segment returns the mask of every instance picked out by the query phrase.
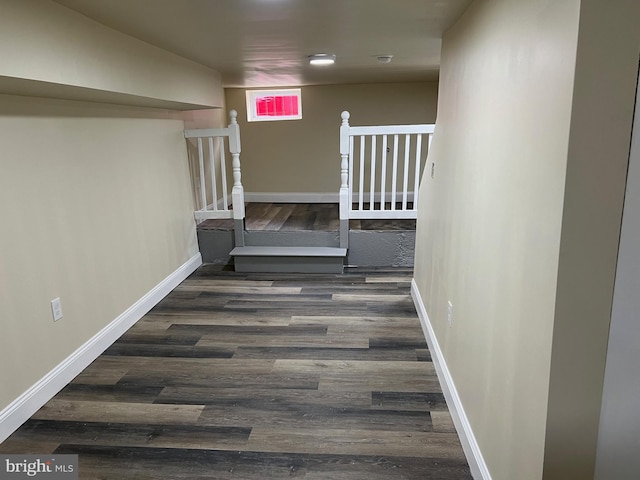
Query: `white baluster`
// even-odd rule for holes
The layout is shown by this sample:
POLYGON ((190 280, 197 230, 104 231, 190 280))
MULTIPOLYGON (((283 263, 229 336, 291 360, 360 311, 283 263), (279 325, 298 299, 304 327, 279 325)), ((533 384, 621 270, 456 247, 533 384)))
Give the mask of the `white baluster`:
POLYGON ((206 190, 205 173, 202 138, 198 136, 197 141, 198 150, 200 181, 201 209, 202 210, 207 211, 207 201, 206 190))
POLYGON ((413 200, 413 206, 412 210, 417 210, 418 195, 420 178, 421 168, 421 156, 422 138, 422 134, 417 134, 416 156, 415 163, 414 193, 413 200))
POLYGON ((387 172, 386 157, 388 145, 387 142, 387 134, 383 135, 383 140, 381 152, 382 161, 381 164, 381 183, 380 192, 381 190, 380 201, 381 205, 380 210, 385 210, 386 188, 386 180, 387 172))
POLYGON ((228 194, 227 182, 226 165, 226 157, 225 150, 224 137, 218 137, 218 144, 220 151, 220 166, 222 182, 222 189, 223 209, 228 211, 228 202, 227 198, 228 194))
POLYGON ((410 147, 410 142, 411 138, 410 134, 405 134, 405 152, 403 178, 403 184, 402 207, 403 211, 407 210, 407 204, 408 182, 409 169, 410 147))
POLYGON ((398 149, 399 137, 397 133, 394 136, 393 162, 392 173, 392 181, 391 204, 391 210, 396 210, 397 179, 398 157, 398 149))
POLYGON ((217 195, 217 191, 216 168, 215 161, 214 146, 213 137, 208 137, 209 160, 209 164, 211 177, 212 205, 212 209, 216 211, 218 210, 217 195))
POLYGON ((375 202, 375 189, 376 167, 376 153, 377 145, 376 141, 377 137, 373 134, 371 137, 371 151, 370 174, 370 196, 369 201, 370 203, 369 210, 374 210, 375 202))
POLYGON ((354 173, 353 161, 354 157, 354 137, 350 135, 349 140, 349 186, 348 190, 349 208, 351 212, 352 207, 353 191, 354 179, 353 181, 354 173))
POLYGON ((365 157, 366 141, 364 135, 360 135, 360 164, 358 198, 358 209, 363 210, 364 187, 364 183, 365 163, 364 164, 365 157))

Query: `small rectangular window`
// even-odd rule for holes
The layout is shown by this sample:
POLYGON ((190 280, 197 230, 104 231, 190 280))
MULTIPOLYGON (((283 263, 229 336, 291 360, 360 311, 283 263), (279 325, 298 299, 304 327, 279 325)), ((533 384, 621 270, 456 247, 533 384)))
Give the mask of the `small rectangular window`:
POLYGON ((246 92, 247 110, 247 118, 248 122, 255 121, 297 120, 302 118, 301 89, 282 89, 280 90, 251 90, 246 92))

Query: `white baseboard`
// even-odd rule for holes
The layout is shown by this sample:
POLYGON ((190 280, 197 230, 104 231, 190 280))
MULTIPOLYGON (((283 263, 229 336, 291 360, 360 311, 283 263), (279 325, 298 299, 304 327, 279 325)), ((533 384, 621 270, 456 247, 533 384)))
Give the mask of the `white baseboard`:
POLYGON ((412 279, 411 286, 411 293, 421 324, 445 398, 470 468, 473 478, 477 480, 491 480, 491 476, 468 419, 442 352, 440 348, 416 283, 412 279))
POLYGON ((186 262, 100 331, 41 379, 0 412, 0 444, 101 354, 128 329, 202 264, 201 254, 197 253, 186 262))
POLYGON ((337 190, 336 192, 277 192, 245 192, 244 194, 246 203, 252 202, 257 203, 337 203, 339 199, 339 194, 337 190))

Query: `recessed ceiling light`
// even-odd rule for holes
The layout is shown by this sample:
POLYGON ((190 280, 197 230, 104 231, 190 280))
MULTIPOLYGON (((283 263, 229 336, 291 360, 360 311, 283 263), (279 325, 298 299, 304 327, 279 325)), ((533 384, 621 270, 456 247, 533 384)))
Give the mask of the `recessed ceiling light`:
POLYGON ((385 64, 390 63, 393 57, 393 55, 380 55, 376 57, 378 62, 381 63, 385 64))
POLYGON ((310 65, 330 65, 335 64, 336 56, 332 54, 316 54, 308 56, 310 65))

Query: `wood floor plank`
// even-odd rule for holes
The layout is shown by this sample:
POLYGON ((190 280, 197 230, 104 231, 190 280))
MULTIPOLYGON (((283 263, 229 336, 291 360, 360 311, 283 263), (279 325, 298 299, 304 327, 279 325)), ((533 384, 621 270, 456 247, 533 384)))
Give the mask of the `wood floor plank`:
POLYGON ((368 285, 373 283, 378 284, 401 283, 410 283, 412 279, 410 275, 395 276, 385 275, 367 275, 365 281, 368 285))
POLYGON ((284 225, 289 217, 291 216, 295 209, 295 204, 282 204, 279 208, 276 214, 269 223, 264 226, 264 230, 281 230, 284 225))
POLYGON ((328 328, 326 324, 306 325, 298 325, 276 326, 272 325, 260 326, 254 326, 244 325, 240 326, 232 325, 195 325, 183 324, 181 325, 173 325, 167 330, 171 333, 178 332, 187 332, 196 335, 208 335, 213 336, 234 335, 234 334, 258 336, 262 335, 277 336, 326 336, 328 328))
POLYGON ((249 346, 245 344, 237 348, 233 358, 257 358, 280 359, 304 359, 327 360, 357 360, 380 361, 418 361, 418 350, 410 348, 370 348, 364 338, 354 336, 350 343, 353 344, 360 340, 362 346, 356 347, 337 345, 334 341, 330 345, 314 346, 295 346, 291 347, 275 346, 249 346))
POLYGON ((448 433, 455 433, 456 431, 452 418, 448 410, 442 411, 435 411, 431 412, 431 416, 433 424, 433 431, 437 432, 448 433))
POLYGON ((307 389, 285 389, 277 390, 269 388, 211 388, 165 387, 157 398, 156 403, 210 405, 220 405, 241 406, 249 408, 256 408, 262 405, 276 407, 280 410, 285 410, 291 407, 299 408, 304 405, 313 406, 321 406, 339 408, 370 408, 372 404, 371 394, 367 392, 325 392, 307 389))
POLYGON ((154 403, 164 387, 114 384, 110 385, 100 385, 90 384, 70 383, 56 395, 56 399, 62 400, 85 401, 120 402, 133 403, 154 403))
POLYGON ((28 437, 37 442, 43 442, 52 436, 59 437, 62 443, 72 443, 87 445, 106 445, 131 447, 142 446, 150 448, 175 448, 232 450, 243 449, 246 445, 251 428, 206 426, 199 425, 144 423, 119 423, 113 422, 63 421, 41 420, 32 419, 25 424, 22 435, 28 437))
POLYGON ((382 326, 402 328, 407 327, 412 328, 421 328, 417 325, 414 317, 396 317, 386 316, 382 318, 374 316, 357 316, 359 315, 348 316, 334 315, 330 317, 317 315, 293 315, 290 319, 290 325, 306 325, 317 324, 337 326, 341 325, 346 327, 353 326, 370 326, 375 327, 382 326))
POLYGON ((424 376, 435 376, 435 369, 432 364, 416 362, 384 361, 360 361, 338 360, 309 360, 287 359, 277 359, 274 363, 272 373, 302 373, 337 376, 337 375, 354 376, 365 375, 378 376, 401 375, 413 375, 417 377, 424 376))
POLYGON ((231 286, 223 286, 215 285, 209 286, 185 284, 185 285, 180 286, 175 290, 187 292, 201 292, 214 293, 220 295, 230 294, 235 295, 247 294, 256 295, 296 295, 301 293, 301 287, 284 287, 262 286, 239 286, 235 285, 231 286))
MULTIPOLYGON (((328 325, 327 335, 336 335, 340 334, 353 335, 357 334, 370 337, 393 338, 405 338, 415 340, 420 338, 423 329, 418 325, 406 325, 402 326, 370 323, 371 324, 345 325, 328 325)), ((420 344, 426 346, 426 342, 420 342, 420 344)))
POLYGON ((249 281, 241 277, 233 277, 225 276, 220 278, 208 278, 204 279, 200 277, 190 277, 180 284, 179 287, 188 286, 201 286, 207 288, 219 287, 226 288, 231 288, 238 287, 245 288, 249 287, 266 288, 271 287, 274 282, 270 280, 249 281))
POLYGON ((264 230, 267 225, 274 219, 281 209, 281 207, 277 207, 265 208, 261 215, 257 216, 256 218, 246 222, 246 226, 247 230, 264 230))
POLYGON ((437 411, 446 411, 447 407, 443 393, 436 393, 414 392, 374 391, 372 394, 372 404, 379 408, 384 408, 397 409, 401 408, 405 410, 430 411, 432 414, 437 411))
POLYGON ((352 376, 340 375, 324 375, 318 379, 318 389, 324 391, 381 391, 410 392, 415 392, 434 393, 441 392, 439 383, 436 377, 425 376, 423 377, 417 377, 411 373, 406 375, 389 375, 373 377, 352 376))
POLYGON ((128 373, 140 373, 152 375, 156 373, 167 374, 196 375, 201 374, 206 375, 214 372, 218 375, 231 374, 251 374, 251 375, 271 373, 275 361, 267 360, 246 359, 190 358, 172 358, 168 357, 156 358, 139 356, 141 357, 133 357, 119 358, 124 362, 130 359, 131 363, 128 373))
POLYGON ((275 316, 253 315, 242 312, 223 311, 212 314, 207 314, 188 312, 168 312, 164 314, 149 314, 142 319, 131 328, 125 335, 132 333, 142 333, 146 335, 151 335, 162 332, 172 325, 180 325, 184 324, 193 325, 219 325, 242 326, 286 326, 290 324, 290 316, 275 316))
MULTIPOLYGON (((258 347, 282 347, 301 348, 305 347, 316 348, 320 347, 341 348, 369 348, 369 342, 367 338, 357 334, 347 335, 347 334, 306 336, 288 335, 262 335, 242 334, 230 335, 203 335, 197 345, 202 347, 217 346, 232 346, 236 345, 258 347)), ((239 355, 234 355, 234 358, 248 358, 250 357, 239 355)))
POLYGON ((18 432, 0 444, 0 454, 46 454, 53 453, 60 445, 60 443, 49 438, 38 439, 29 434, 22 435, 22 432, 18 432))
POLYGON ((106 357, 99 357, 82 372, 73 379, 71 383, 77 383, 99 385, 114 385, 128 372, 130 365, 129 363, 111 361, 106 357))
POLYGON ((315 429, 314 430, 287 428, 258 427, 253 428, 246 448, 272 452, 311 453, 354 455, 382 455, 420 457, 431 455, 439 458, 464 459, 464 455, 457 436, 449 433, 415 432, 397 432, 369 430, 315 429))
POLYGON ((112 422, 119 423, 139 423, 143 417, 145 423, 156 424, 195 424, 204 409, 203 405, 173 405, 151 404, 120 402, 88 401, 77 401, 63 400, 54 398, 33 415, 31 419, 85 422, 96 422, 102 420, 106 417, 112 422))
POLYGON ((410 296, 406 294, 388 295, 372 293, 370 294, 333 294, 332 300, 342 302, 378 302, 386 304, 398 302, 407 302, 411 300, 410 296))
POLYGON ((318 390, 319 377, 306 374, 219 374, 214 371, 202 372, 197 373, 185 372, 157 372, 131 373, 124 376, 117 384, 124 385, 175 387, 209 387, 214 385, 220 388, 232 388, 243 384, 243 388, 306 389, 318 390))
POLYGON ((217 346, 210 347, 198 345, 176 345, 123 342, 117 342, 106 350, 102 355, 133 356, 156 357, 173 357, 196 358, 232 358, 236 350, 235 346, 217 346))

